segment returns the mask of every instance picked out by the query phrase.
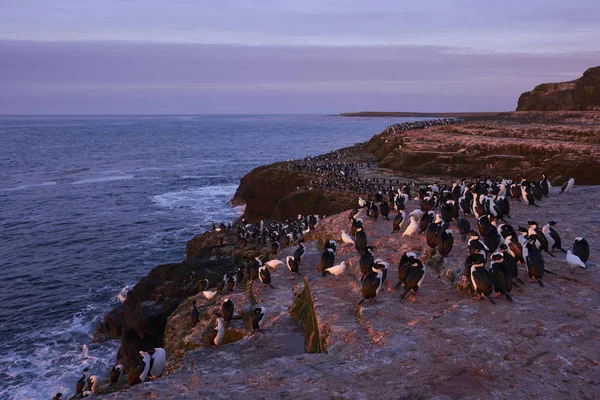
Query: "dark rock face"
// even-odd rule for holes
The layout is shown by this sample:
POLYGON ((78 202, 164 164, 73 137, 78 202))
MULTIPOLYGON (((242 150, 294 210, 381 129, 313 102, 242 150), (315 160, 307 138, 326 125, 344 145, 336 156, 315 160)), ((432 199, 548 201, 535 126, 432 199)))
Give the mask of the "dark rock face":
POLYGON ((549 83, 536 86, 532 91, 523 93, 520 97, 518 101, 517 111, 553 111, 558 110, 589 111, 600 110, 600 66, 587 69, 581 78, 573 81, 560 83, 549 83))
POLYGON ((277 207, 278 201, 294 192, 297 188, 306 186, 311 181, 309 176, 286 170, 279 168, 279 164, 273 164, 268 166, 256 168, 242 178, 232 201, 233 205, 246 204, 245 216, 250 221, 268 217, 272 217, 277 207))
POLYGON ((155 267, 147 276, 143 277, 128 295, 124 303, 106 315, 104 319, 97 327, 96 340, 106 340, 120 337, 121 345, 117 357, 117 362, 123 363, 127 372, 139 358, 139 350, 146 350, 152 347, 159 347, 163 345, 163 336, 168 317, 186 298, 199 292, 201 280, 208 279, 213 287, 218 280, 222 279, 223 274, 235 268, 234 259, 192 258, 180 263, 166 264, 155 267))
MULTIPOLYGON (((305 188, 315 176, 307 173, 302 173, 281 168, 281 164, 277 163, 264 167, 256 168, 241 179, 238 189, 232 201, 233 205, 246 204, 245 216, 248 221, 253 221, 268 218, 282 221, 290 217, 294 217, 299 214, 306 215, 310 214, 327 215, 335 214, 349 208, 354 204, 356 195, 337 191, 330 191, 318 189, 310 189, 305 188)), ((196 254, 194 250, 188 249, 188 258, 191 253, 196 254)), ((197 244, 191 245, 197 249, 197 244)))

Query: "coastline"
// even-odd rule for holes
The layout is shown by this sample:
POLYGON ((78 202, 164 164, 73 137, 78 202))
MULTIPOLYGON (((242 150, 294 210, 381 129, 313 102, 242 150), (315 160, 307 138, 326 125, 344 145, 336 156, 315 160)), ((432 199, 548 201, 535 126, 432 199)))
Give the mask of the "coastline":
MULTIPOLYGON (((231 270, 243 258, 263 254, 262 246, 252 246, 241 251, 237 247, 237 239, 234 231, 224 236, 224 246, 217 246, 218 237, 214 232, 208 231, 195 236, 187 245, 186 260, 181 263, 168 264, 156 267, 135 286, 140 286, 132 298, 125 301, 134 304, 134 297, 142 297, 143 301, 136 300, 142 307, 134 307, 129 310, 130 314, 141 313, 151 319, 158 319, 166 328, 169 323, 176 324, 188 310, 191 297, 199 300, 197 286, 201 280, 206 278, 218 280, 223 271, 231 270), (156 293, 157 287, 164 299, 160 309, 146 304, 156 293), (193 270, 194 280, 187 282, 189 272, 193 270), (206 263, 208 259, 219 260, 213 264, 206 263), (195 292, 188 289, 196 284, 195 292), (232 262, 222 264, 227 258, 232 262), (165 310, 170 312, 165 315, 165 310)), ((231 204, 246 204, 245 216, 250 216, 252 220, 274 216, 273 211, 282 219, 299 214, 320 213, 324 204, 335 204, 337 208, 326 214, 333 216, 316 234, 308 237, 315 243, 324 240, 336 231, 333 227, 343 226, 344 216, 337 214, 350 208, 356 197, 356 192, 348 197, 348 203, 344 202, 338 203, 340 199, 339 191, 324 190, 311 188, 311 177, 315 174, 305 174, 286 170, 282 167, 286 163, 276 163, 257 168, 243 177, 231 204), (309 208, 299 209, 309 203, 309 208), (272 211, 268 216, 266 211, 272 211)), ((426 182, 438 180, 447 181, 465 176, 446 169, 420 170, 405 170, 406 165, 400 163, 401 171, 390 168, 395 161, 386 160, 395 150, 397 137, 415 139, 415 131, 402 132, 399 137, 395 132, 385 132, 370 139, 363 148, 350 147, 356 151, 342 159, 351 162, 372 162, 373 166, 360 171, 363 176, 367 177, 371 174, 397 174, 401 172, 406 176, 426 182), (376 168, 378 164, 387 168, 376 168)), ((216 357, 207 353, 204 347, 194 347, 186 349, 181 349, 180 360, 170 367, 169 383, 161 384, 160 380, 156 381, 152 389, 159 393, 163 390, 172 391, 178 375, 184 380, 189 379, 189 371, 199 367, 192 361, 199 357, 216 357)), ((327 337, 327 348, 331 351, 336 348, 345 355, 347 350, 339 350, 343 347, 336 338, 342 332, 332 332, 330 328, 325 328, 329 320, 327 308, 322 299, 318 301, 310 295, 305 295, 316 303, 308 306, 308 313, 318 320, 316 326, 311 328, 319 336, 327 337), (320 308, 323 312, 318 315, 314 308, 320 308)), ((524 157, 514 164, 516 159, 512 159, 504 165, 506 173, 517 171, 526 173, 526 167, 537 153, 525 151, 526 155, 504 155, 510 157, 524 157)), ((241 351, 256 340, 251 337, 229 344, 230 350, 223 348, 220 352, 222 356, 241 351)), ((455 271, 442 266, 438 272, 455 288, 459 285, 455 271)), ((477 113, 469 115, 491 120, 500 114, 505 119, 510 120, 515 113, 477 113)), ((325 296, 326 290, 334 290, 329 280, 322 288, 315 282, 313 286, 320 296, 325 296)), ((303 357, 296 365, 312 364, 316 359, 325 362, 322 354, 315 354, 316 358, 303 357)), ((305 277, 304 284, 289 289, 297 295, 309 287, 309 277, 305 277)), ((437 153, 433 159, 437 164, 445 161, 448 165, 457 166, 457 159, 440 159, 437 153)), ((261 371, 276 368, 283 368, 277 362, 269 359, 261 371)), ((411 151, 423 161, 424 154, 430 156, 431 150, 416 149, 411 151)), ((255 298, 266 296, 265 290, 251 289, 251 296, 255 298)), ((432 134, 440 130, 444 134, 450 133, 437 126, 423 131, 423 133, 432 134)), ((588 146, 591 153, 598 145, 597 141, 587 142, 575 145, 588 146)), ((314 158, 318 162, 332 162, 333 157, 324 156, 314 158)), ((202 300, 207 312, 215 304, 202 300)), ((356 289, 350 280, 346 279, 343 284, 356 289)), ((485 137, 481 138, 474 135, 478 139, 477 146, 485 142, 485 137)), ((527 120, 530 116, 519 114, 518 118, 527 120)), ((139 389, 134 386, 131 392, 140 394, 139 389)), ((359 350, 352 347, 352 354, 359 354, 359 350)), ((140 321, 140 329, 147 329, 141 326, 148 321, 140 321)), ((571 117, 567 117, 567 124, 572 124, 571 117)), ((439 263, 439 260, 431 259, 432 264, 439 263)), ((573 151, 581 151, 582 147, 576 147, 573 151)), ((551 121, 557 115, 548 115, 551 121)), ((481 175, 485 175, 484 170, 478 169, 481 175)), ((596 125, 600 118, 593 118, 596 125)), ((532 174, 538 174, 539 170, 533 170, 532 174)), ((457 116, 436 114, 435 116, 457 116)), ((494 168, 503 166, 495 163, 494 168)), ((489 128, 496 128, 493 122, 489 128)), ((368 358, 374 364, 377 360, 368 358)), ((373 314, 366 319, 373 319, 373 314)), ((332 295, 331 302, 336 298, 332 295)), ((247 300, 239 299, 240 303, 247 300)), ((572 138, 578 138, 576 133, 572 138)), ((417 246, 415 241, 411 246, 417 246)), ((532 139, 538 141, 537 136, 532 139)), ((342 158, 335 158, 338 162, 342 158)), ((592 184, 599 184, 595 180, 592 184)))
POLYGON ((361 111, 359 112, 347 112, 338 114, 339 116, 350 117, 424 117, 439 118, 443 117, 466 118, 495 117, 509 112, 504 111, 496 112, 395 112, 373 111, 361 111))

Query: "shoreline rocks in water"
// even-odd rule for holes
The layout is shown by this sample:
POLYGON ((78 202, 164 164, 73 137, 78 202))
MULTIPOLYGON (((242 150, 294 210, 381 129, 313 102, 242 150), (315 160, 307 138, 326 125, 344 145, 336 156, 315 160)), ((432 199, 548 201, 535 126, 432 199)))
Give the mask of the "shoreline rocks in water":
MULTIPOLYGON (((121 311, 116 310, 107 315, 98 333, 112 338, 121 330, 120 358, 132 357, 139 346, 164 346, 175 357, 167 363, 168 376, 146 385, 128 390, 127 397, 142 398, 150 392, 161 399, 182 395, 208 397, 221 395, 226 384, 228 396, 289 396, 292 392, 316 399, 321 395, 360 398, 384 394, 419 398, 485 396, 502 389, 507 396, 559 398, 568 392, 587 397, 596 391, 593 377, 599 363, 584 354, 594 354, 584 338, 591 335, 598 312, 592 294, 600 278, 596 270, 566 274, 561 258, 547 262, 559 274, 547 280, 546 293, 528 284, 515 295, 515 305, 499 304, 497 310, 463 297, 456 289, 461 280, 463 242, 455 231, 455 252, 444 260, 427 256, 428 273, 422 294, 410 302, 400 302, 390 285, 377 297, 381 304, 354 307, 360 296, 358 258, 353 246, 344 246, 338 236, 348 226, 347 211, 355 207, 358 193, 344 180, 334 181, 339 168, 327 172, 327 164, 355 163, 361 181, 356 190, 362 190, 376 179, 420 179, 425 182, 450 182, 459 170, 453 160, 428 153, 442 153, 426 146, 443 146, 448 137, 465 136, 467 151, 499 151, 494 160, 464 160, 478 176, 540 177, 539 171, 547 172, 556 187, 571 172, 578 173, 577 184, 596 181, 583 170, 559 170, 569 165, 553 164, 559 153, 547 160, 538 155, 538 143, 555 142, 571 161, 582 162, 587 157, 586 169, 596 165, 600 118, 580 114, 552 115, 552 125, 542 116, 518 113, 491 120, 466 120, 464 124, 407 131, 384 132, 365 144, 308 160, 259 167, 243 177, 232 203, 245 204, 248 221, 302 214, 329 215, 304 237, 308 250, 299 269, 305 278, 289 275, 284 259, 295 247, 284 249, 274 256, 285 263, 271 271, 274 289, 256 283, 236 289, 232 295, 203 301, 198 293, 200 281, 207 278, 212 284, 222 278, 223 271, 233 270, 244 253, 265 254, 266 245, 260 244, 239 251, 236 233, 204 232, 188 242, 185 262, 157 266, 129 293, 121 311), (253 334, 243 327, 243 313, 234 324, 226 345, 213 349, 203 343, 222 298, 231 296, 237 308, 245 313, 254 304, 265 303, 278 310, 269 316, 264 330, 253 334), (329 239, 338 240, 337 262, 346 260, 349 268, 344 275, 322 277, 315 272, 320 254, 319 244, 329 239), (190 301, 197 300, 205 320, 195 328, 189 326, 190 301), (328 354, 303 354, 284 340, 299 334, 311 352, 328 354), (410 385, 398 381, 397 371, 382 369, 381 365, 398 365, 415 379, 410 385), (513 149, 512 145, 522 148, 518 161, 502 161, 500 149, 513 149), (403 154, 396 153, 393 147, 400 138, 406 147, 403 154), (543 382, 557 384, 545 388, 532 382, 535 376, 543 382), (321 165, 320 170, 293 167, 302 164, 321 165), (303 319, 305 332, 287 311, 303 319), (570 349, 557 349, 555 335, 570 349), (382 378, 381 386, 372 386, 373 375, 382 378), (498 376, 511 376, 509 388, 498 376), (578 292, 580 297, 570 298, 566 292, 578 292), (432 162, 440 163, 443 167, 430 168, 432 162), (537 169, 539 164, 549 165, 549 169, 537 169), (557 316, 555 309, 568 310, 557 316), (406 159, 416 160, 414 168, 406 159), (568 383, 559 377, 569 375, 568 383), (224 236, 223 247, 217 240, 224 236)), ((570 243, 577 234, 600 239, 599 227, 583 224, 584 215, 575 215, 577 191, 558 197, 555 192, 535 210, 516 203, 512 224, 524 224, 528 217, 558 219, 564 229, 563 243, 570 243)), ((376 254, 390 263, 392 282, 400 253, 409 250, 424 254, 422 237, 406 239, 391 233, 391 221, 365 221, 370 243, 376 243, 376 254)), ((580 192, 594 199, 596 188, 587 188, 580 192)), ((409 212, 417 203, 409 200, 409 212)))

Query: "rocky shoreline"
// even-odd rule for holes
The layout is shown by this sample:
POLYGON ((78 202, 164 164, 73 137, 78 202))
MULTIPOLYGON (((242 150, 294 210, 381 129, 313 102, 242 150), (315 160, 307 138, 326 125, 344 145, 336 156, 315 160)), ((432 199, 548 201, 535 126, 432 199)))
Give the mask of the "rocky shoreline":
MULTIPOLYGON (((337 257, 350 263, 347 275, 322 278, 314 272, 324 240, 339 239, 339 232, 347 227, 347 211, 355 207, 357 196, 368 194, 350 186, 357 177, 363 183, 379 178, 425 182, 449 182, 456 179, 495 176, 538 178, 545 172, 558 183, 573 175, 578 184, 600 184, 600 113, 570 113, 515 113, 469 117, 461 125, 443 125, 408 131, 386 130, 365 143, 310 159, 259 167, 243 177, 231 204, 246 206, 244 218, 249 222, 268 218, 282 221, 300 214, 328 215, 305 238, 309 250, 302 267, 305 277, 290 276, 285 265, 271 270, 275 289, 245 282, 230 295, 207 300, 200 293, 205 278, 213 283, 248 259, 258 256, 269 259, 268 246, 251 241, 241 247, 235 230, 201 233, 187 243, 185 261, 157 266, 134 287, 121 307, 109 312, 97 329, 96 340, 121 339, 117 361, 131 369, 140 348, 163 346, 169 355, 166 377, 107 396, 111 398, 143 398, 149 393, 158 398, 235 398, 251 395, 268 398, 292 396, 303 398, 366 398, 383 393, 400 398, 472 398, 505 396, 560 399, 567 391, 590 399, 598 389, 598 356, 584 339, 592 337, 598 314, 598 299, 593 299, 594 285, 600 281, 597 271, 561 272, 549 290, 554 297, 547 302, 544 293, 525 287, 515 310, 502 305, 493 311, 461 295, 470 291, 461 273, 465 245, 457 243, 453 256, 444 260, 425 252, 421 237, 404 240, 390 235, 391 221, 369 221, 366 228, 379 253, 394 267, 403 251, 412 250, 421 253, 430 271, 424 297, 401 305, 390 286, 382 298, 382 304, 353 308, 360 295, 358 284, 358 259, 353 248, 340 247, 337 257), (226 345, 212 350, 206 343, 220 301, 228 296, 242 312, 227 332, 226 345), (270 311, 265 330, 254 334, 246 327, 245 314, 253 304, 265 305, 270 311), (352 165, 355 177, 328 174, 325 169, 336 162, 352 165), (193 327, 188 318, 192 300, 197 300, 203 319, 193 327), (544 390, 531 384, 534 376, 549 384, 566 373, 572 377, 544 390), (560 352, 554 339, 580 347, 560 352), (551 314, 561 307, 579 309, 560 317, 551 314), (576 288, 583 297, 572 300, 565 293, 576 288), (512 376, 509 386, 503 386, 498 374, 512 376), (321 169, 297 169, 301 163, 319 165, 321 169), (518 369, 531 371, 531 377, 519 378, 518 369), (398 365, 411 380, 398 379, 398 365), (485 343, 470 343, 468 338, 486 338, 485 343), (379 387, 373 387, 373 376, 384 380, 379 387), (556 366, 559 355, 570 363, 556 366), (551 365, 549 378, 540 376, 551 365), (511 321, 495 327, 498 319, 511 321), (532 339, 534 348, 522 348, 532 339)), ((560 201, 555 194, 534 211, 516 203, 513 217, 520 223, 532 215, 544 222, 550 207, 553 219, 565 221, 567 244, 577 233, 576 197, 572 193, 560 201)), ((585 225, 585 237, 600 238, 598 227, 585 225)), ((283 249, 272 258, 284 260, 294 247, 283 249)), ((579 192, 594 198, 597 188, 582 188, 579 192)), ((564 261, 550 260, 557 270, 564 270, 564 261)), ((124 385, 104 389, 104 393, 124 388, 124 385)))

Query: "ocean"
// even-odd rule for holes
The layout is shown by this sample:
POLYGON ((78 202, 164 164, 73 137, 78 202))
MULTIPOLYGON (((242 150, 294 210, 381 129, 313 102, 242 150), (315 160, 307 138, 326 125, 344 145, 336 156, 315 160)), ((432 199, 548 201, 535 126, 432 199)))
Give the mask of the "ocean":
POLYGON ((242 176, 255 167, 273 162, 319 154, 367 140, 390 124, 418 120, 414 118, 364 118, 306 115, 217 115, 209 116, 0 116, 0 399, 47 399, 60 391, 71 396, 82 368, 88 366, 92 373, 105 378, 114 361, 119 342, 93 343, 91 339, 96 325, 105 313, 125 298, 127 291, 155 265, 184 260, 186 241, 207 228, 211 221, 231 221, 244 210, 228 205, 242 176))

